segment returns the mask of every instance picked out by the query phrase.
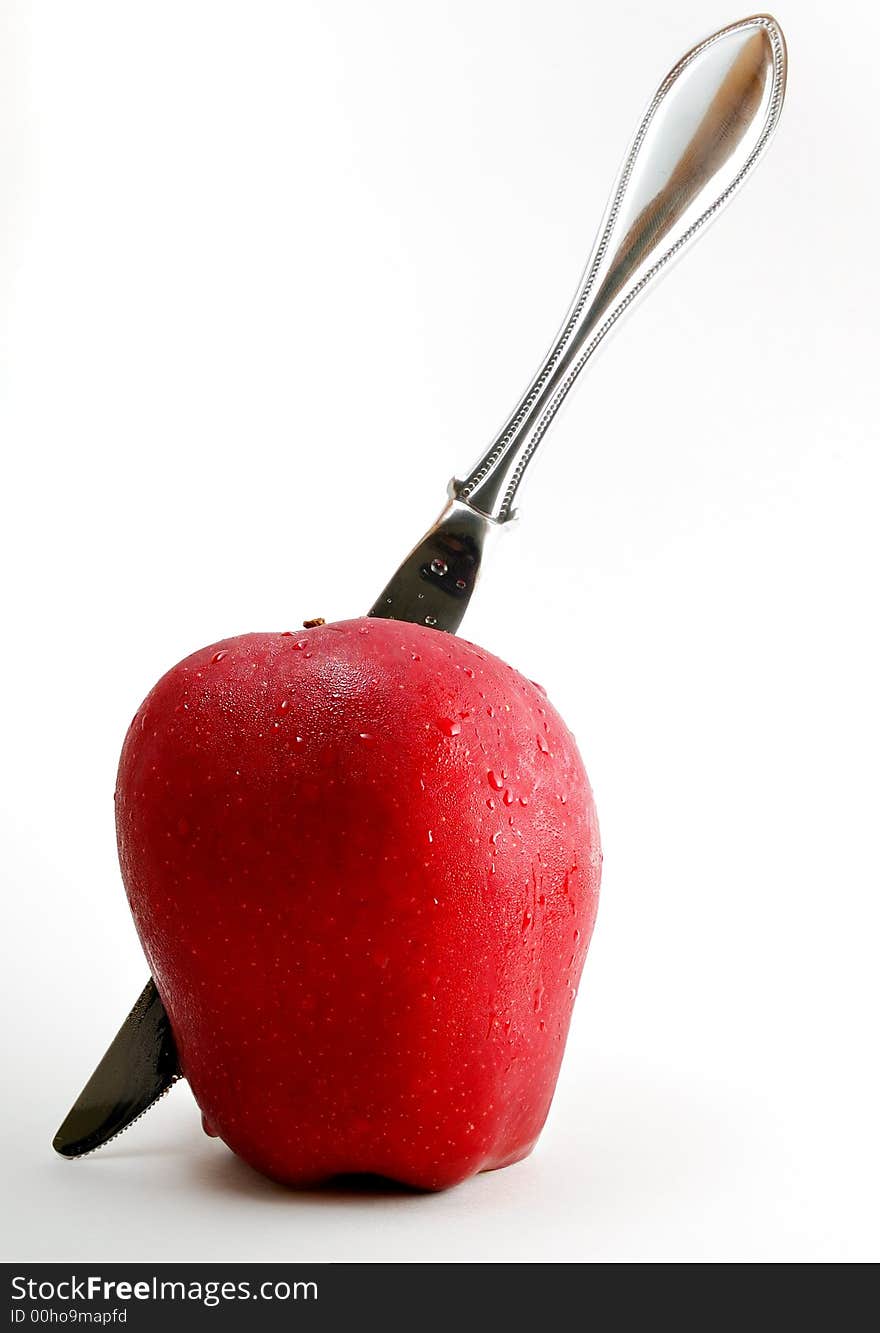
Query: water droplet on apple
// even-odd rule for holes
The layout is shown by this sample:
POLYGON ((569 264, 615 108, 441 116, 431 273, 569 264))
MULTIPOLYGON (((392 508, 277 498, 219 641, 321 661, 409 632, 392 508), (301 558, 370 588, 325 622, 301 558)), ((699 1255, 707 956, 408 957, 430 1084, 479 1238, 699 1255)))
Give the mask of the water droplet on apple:
POLYGON ((449 737, 457 736, 461 734, 461 723, 459 720, 444 717, 437 720, 437 725, 443 734, 449 737))
POLYGON ((375 738, 371 733, 365 732, 361 732, 359 736, 360 741, 366 745, 371 745, 375 743, 375 738))
POLYGON ((220 650, 212 655, 211 662, 215 664, 223 660, 227 654, 225 650, 220 650))
POLYGON ((289 711, 290 705, 290 700, 286 699, 282 699, 278 705, 277 710, 279 714, 284 715, 289 711))
POLYGON ((523 932, 527 931, 531 925, 533 920, 533 915, 530 909, 525 909, 523 916, 521 926, 523 932))
POLYGON ((218 1132, 203 1113, 201 1122, 204 1133, 210 1137, 219 1137, 218 1132))
POLYGON ((489 770, 487 774, 487 778, 490 785, 494 790, 499 791, 503 788, 503 779, 493 770, 489 770))
POLYGON ((519 801, 520 805, 524 807, 528 805, 529 801, 528 796, 520 796, 519 801))
POLYGON ((549 746, 544 736, 542 735, 537 735, 537 741, 538 747, 543 754, 550 754, 549 746))
POLYGON ((509 806, 513 804, 514 798, 513 793, 508 789, 504 791, 503 800, 505 805, 509 806))
POLYGON ((486 799, 486 803, 487 807, 491 810, 495 810, 495 802, 491 797, 486 799))

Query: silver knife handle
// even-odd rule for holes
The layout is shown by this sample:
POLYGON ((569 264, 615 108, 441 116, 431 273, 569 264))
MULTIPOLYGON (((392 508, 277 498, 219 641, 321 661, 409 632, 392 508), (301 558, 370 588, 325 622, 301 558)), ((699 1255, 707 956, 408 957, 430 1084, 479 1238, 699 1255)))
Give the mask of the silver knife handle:
POLYGON ((575 380, 599 344, 629 308, 721 211, 754 168, 775 129, 783 102, 786 74, 786 54, 783 34, 773 18, 760 14, 725 27, 688 52, 662 81, 634 135, 615 185, 581 284, 552 347, 527 390, 491 445, 464 480, 454 480, 451 489, 455 499, 500 524, 513 517, 515 496, 526 469, 575 380))

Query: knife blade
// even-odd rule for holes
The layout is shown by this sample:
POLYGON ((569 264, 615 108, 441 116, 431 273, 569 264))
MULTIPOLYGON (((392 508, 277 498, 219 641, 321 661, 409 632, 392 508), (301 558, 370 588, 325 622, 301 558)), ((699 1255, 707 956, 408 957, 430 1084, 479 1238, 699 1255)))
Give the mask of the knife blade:
MULTIPOLYGON (((465 479, 451 481, 447 507, 400 566, 369 612, 370 616, 421 623, 455 634, 478 581, 488 536, 515 517, 514 500, 528 465, 581 370, 619 319, 706 228, 734 196, 764 152, 779 120, 786 85, 787 55, 781 28, 770 15, 757 15, 726 26, 686 53, 660 84, 631 141, 577 293, 544 362, 496 438, 465 479)), ((53 1145, 63 1156, 78 1157, 110 1141, 159 1099, 182 1074, 167 1013, 151 980, 56 1135, 53 1145)))
POLYGON ((64 1157, 73 1158, 83 1156, 108 1143, 154 1105, 182 1075, 169 1018, 151 978, 57 1132, 53 1141, 53 1148, 64 1157))

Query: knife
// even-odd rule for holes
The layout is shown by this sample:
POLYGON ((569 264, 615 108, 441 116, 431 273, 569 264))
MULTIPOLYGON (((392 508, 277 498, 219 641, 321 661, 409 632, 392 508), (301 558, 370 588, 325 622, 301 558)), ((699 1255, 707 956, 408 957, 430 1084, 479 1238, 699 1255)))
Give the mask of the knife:
MULTIPOLYGON (((726 26, 686 53, 659 85, 628 148, 578 291, 540 368, 492 444, 463 480, 453 479, 442 514, 405 559, 368 614, 375 617, 418 622, 453 634, 458 629, 475 588, 489 537, 515 517, 514 502, 522 479, 549 427, 583 367, 621 317, 705 229, 739 189, 763 153, 778 122, 785 90, 787 59, 783 34, 773 17, 760 14, 726 26)), ((80 1157, 105 1144, 133 1123, 183 1076, 168 1015, 151 979, 55 1136, 53 1147, 66 1158, 80 1157)))

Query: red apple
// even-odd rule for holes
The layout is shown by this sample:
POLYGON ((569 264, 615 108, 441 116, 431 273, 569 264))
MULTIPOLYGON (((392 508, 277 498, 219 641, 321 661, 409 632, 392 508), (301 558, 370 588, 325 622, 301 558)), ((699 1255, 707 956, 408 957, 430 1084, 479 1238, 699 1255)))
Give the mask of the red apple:
POLYGON ((550 1107, 597 903, 601 856, 592 793, 573 738, 543 692, 500 660, 459 638, 418 625, 361 618, 290 634, 248 634, 205 648, 174 667, 152 690, 130 726, 120 761, 116 807, 120 864, 137 928, 177 1041, 182 1067, 209 1127, 250 1164, 280 1181, 303 1184, 350 1172, 374 1173, 433 1190, 525 1157, 536 1141, 550 1107))

